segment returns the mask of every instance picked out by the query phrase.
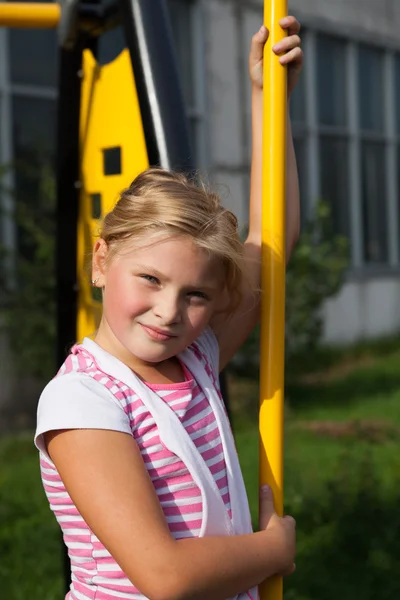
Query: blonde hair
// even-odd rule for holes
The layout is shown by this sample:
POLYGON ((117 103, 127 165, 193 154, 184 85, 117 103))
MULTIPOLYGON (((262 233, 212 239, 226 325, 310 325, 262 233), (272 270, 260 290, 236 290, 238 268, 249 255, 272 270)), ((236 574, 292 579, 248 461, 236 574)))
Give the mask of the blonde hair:
POLYGON ((218 194, 206 188, 204 184, 199 185, 181 173, 167 171, 159 168, 150 168, 137 176, 128 188, 123 190, 117 203, 112 211, 105 216, 100 236, 108 246, 107 260, 111 260, 125 244, 132 242, 137 238, 156 233, 189 237, 198 247, 208 251, 212 257, 220 261, 225 273, 225 288, 229 295, 229 305, 226 312, 233 312, 240 302, 243 274, 243 248, 238 232, 238 221, 234 214, 223 207, 218 194))

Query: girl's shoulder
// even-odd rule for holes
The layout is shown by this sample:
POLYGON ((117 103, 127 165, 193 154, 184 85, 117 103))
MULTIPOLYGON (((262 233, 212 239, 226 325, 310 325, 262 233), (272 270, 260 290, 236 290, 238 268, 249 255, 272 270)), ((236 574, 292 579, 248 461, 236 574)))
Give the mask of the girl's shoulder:
POLYGON ((78 373, 85 373, 90 375, 95 371, 99 369, 95 362, 93 355, 86 350, 83 344, 75 344, 70 350, 70 351, 64 362, 60 368, 55 378, 64 375, 69 374, 73 372, 78 373))
POLYGON ((44 388, 39 399, 37 411, 37 423, 34 441, 38 449, 46 454, 43 436, 45 432, 63 429, 107 429, 132 434, 129 418, 126 413, 125 402, 120 400, 118 395, 112 387, 113 382, 107 375, 98 371, 93 360, 88 356, 83 359, 72 353, 67 358, 58 373, 44 388))

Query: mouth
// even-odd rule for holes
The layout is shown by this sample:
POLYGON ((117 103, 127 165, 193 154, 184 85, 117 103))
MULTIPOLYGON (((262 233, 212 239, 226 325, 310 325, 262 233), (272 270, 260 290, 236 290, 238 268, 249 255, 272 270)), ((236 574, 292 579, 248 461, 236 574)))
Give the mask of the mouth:
POLYGON ((144 330, 152 339, 160 341, 167 341, 172 339, 176 337, 176 335, 174 335, 166 331, 153 327, 148 326, 141 324, 140 323, 141 326, 144 330))

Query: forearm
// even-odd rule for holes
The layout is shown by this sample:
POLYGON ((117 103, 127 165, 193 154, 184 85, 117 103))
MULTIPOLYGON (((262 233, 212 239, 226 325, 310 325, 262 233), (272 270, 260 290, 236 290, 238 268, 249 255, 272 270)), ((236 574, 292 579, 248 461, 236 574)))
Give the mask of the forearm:
MULTIPOLYGON (((253 245, 261 242, 262 195, 263 151, 263 91, 259 88, 253 86, 252 93, 252 155, 250 189, 249 230, 248 241, 253 245)), ((293 141, 291 123, 288 115, 287 124, 287 152, 286 175, 286 253, 288 259, 299 234, 300 222, 300 205, 298 175, 297 165, 293 141)), ((254 248, 251 253, 254 254, 254 248)))
POLYGON ((179 580, 179 590, 178 595, 180 599, 201 600, 225 600, 250 589, 276 573, 280 569, 277 557, 279 553, 270 532, 262 531, 253 534, 228 537, 215 537, 193 538, 181 540, 176 543, 175 563, 177 567, 177 576, 179 580))
POLYGON ((298 172, 297 164, 293 140, 291 122, 289 115, 287 121, 287 162, 286 185, 286 261, 288 261, 295 244, 299 236, 300 230, 300 198, 298 172))
POLYGON ((252 86, 252 143, 251 162, 250 185, 249 227, 248 240, 261 245, 261 223, 262 201, 262 183, 263 161, 262 153, 263 141, 263 94, 262 89, 252 86))

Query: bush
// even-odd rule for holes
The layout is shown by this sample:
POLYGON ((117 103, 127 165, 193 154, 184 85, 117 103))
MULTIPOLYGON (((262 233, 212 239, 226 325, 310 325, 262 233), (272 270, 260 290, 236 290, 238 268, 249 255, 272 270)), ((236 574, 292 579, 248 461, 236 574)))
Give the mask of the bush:
POLYGON ((55 341, 55 214, 55 183, 49 167, 41 165, 39 172, 24 171, 25 181, 34 181, 36 185, 25 185, 31 192, 18 195, 13 217, 17 228, 17 254, 11 257, 16 267, 11 274, 6 267, 11 254, 0 246, 0 270, 3 274, 2 293, 0 300, 0 308, 13 353, 16 358, 15 365, 16 369, 36 377, 47 379, 54 373, 55 341))
MULTIPOLYGON (((287 369, 292 373, 311 360, 321 341, 323 330, 323 321, 322 310, 325 300, 338 293, 343 283, 348 263, 348 242, 344 237, 333 234, 329 207, 323 203, 319 203, 316 210, 316 215, 304 228, 293 252, 286 272, 286 308, 285 357, 287 369)), ((259 362, 259 328, 256 328, 233 362, 233 368, 247 374, 258 370, 259 362)))
POLYGON ((325 300, 337 294, 342 286, 346 270, 348 266, 348 242, 344 237, 332 234, 331 217, 328 205, 321 203, 317 207, 316 216, 305 228, 294 251, 288 266, 286 282, 286 330, 285 334, 286 352, 286 361, 292 365, 306 355, 313 353, 321 341, 323 330, 322 308, 325 300))
POLYGON ((311 489, 308 499, 303 499, 299 507, 298 501, 291 506, 290 497, 286 504, 287 513, 295 515, 297 523, 298 547, 297 569, 295 574, 285 582, 285 600, 330 600, 338 597, 342 600, 353 600, 355 596, 365 600, 391 600, 400 597, 400 579, 396 577, 400 547, 400 539, 397 533, 400 529, 399 494, 384 495, 378 481, 375 477, 372 461, 366 453, 361 463, 356 461, 347 454, 343 456, 339 471, 332 480, 323 497, 313 497, 311 489))

